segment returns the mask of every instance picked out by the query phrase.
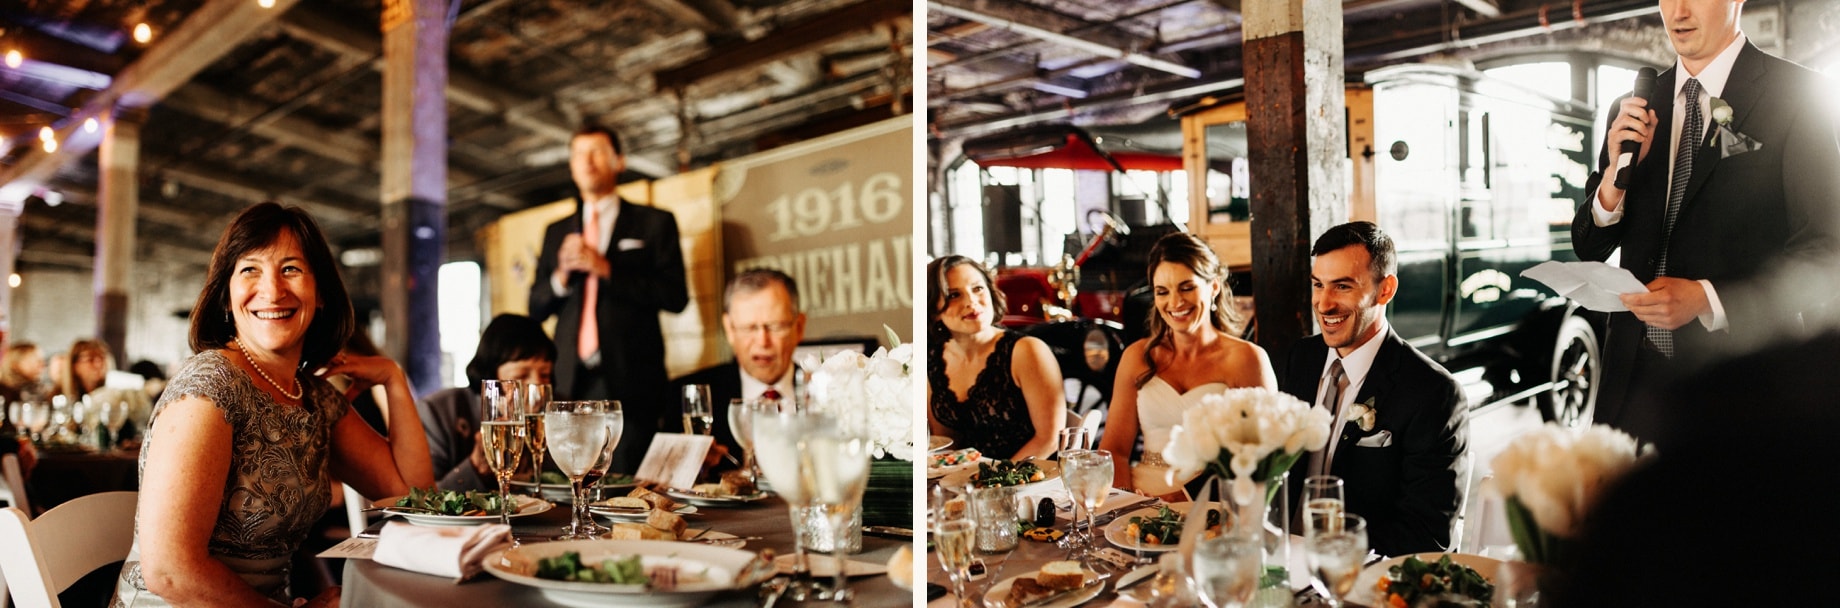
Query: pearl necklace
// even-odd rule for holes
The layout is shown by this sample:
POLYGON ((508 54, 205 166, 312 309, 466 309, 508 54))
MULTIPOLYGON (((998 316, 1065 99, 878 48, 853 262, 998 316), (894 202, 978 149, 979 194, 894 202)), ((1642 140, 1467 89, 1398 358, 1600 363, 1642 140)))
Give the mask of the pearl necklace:
POLYGON ((297 377, 295 380, 296 388, 295 392, 291 394, 268 375, 263 369, 253 358, 238 338, 232 339, 245 358, 258 374, 283 396, 294 401, 300 401, 304 390, 297 377))

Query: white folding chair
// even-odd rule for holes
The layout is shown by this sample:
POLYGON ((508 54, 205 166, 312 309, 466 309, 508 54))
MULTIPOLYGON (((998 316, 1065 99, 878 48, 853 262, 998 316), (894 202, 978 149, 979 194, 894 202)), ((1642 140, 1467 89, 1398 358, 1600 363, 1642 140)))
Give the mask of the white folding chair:
POLYGON ((22 470, 17 455, 10 453, 0 457, 0 485, 5 491, 4 495, 10 505, 18 507, 29 516, 32 512, 30 501, 24 483, 22 470))
POLYGON ((1098 439, 1100 428, 1105 417, 1105 411, 1101 410, 1094 410, 1085 415, 1078 425, 1089 430, 1096 444, 1098 439))
POLYGON ((0 565, 10 584, 11 595, 16 605, 25 608, 61 608, 57 595, 97 568, 126 559, 132 549, 137 499, 137 492, 106 492, 79 497, 31 519, 20 509, 10 507, 0 511, 0 545, 8 549, 0 552, 0 565))
POLYGON ((354 488, 348 484, 341 483, 350 533, 354 538, 368 527, 368 517, 363 510, 368 506, 368 501, 354 488))

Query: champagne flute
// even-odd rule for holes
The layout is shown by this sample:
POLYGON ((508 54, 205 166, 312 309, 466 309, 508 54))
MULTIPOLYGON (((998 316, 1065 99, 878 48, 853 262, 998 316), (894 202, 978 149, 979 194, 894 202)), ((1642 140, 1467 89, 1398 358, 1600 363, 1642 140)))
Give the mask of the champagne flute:
POLYGON ((99 403, 99 416, 101 423, 108 431, 108 444, 104 448, 113 448, 119 441, 119 434, 128 417, 129 407, 125 401, 118 401, 108 402, 99 403))
POLYGON ((543 415, 544 423, 552 434, 546 450, 553 455, 555 464, 571 481, 573 490, 572 523, 557 540, 583 540, 595 538, 587 533, 583 521, 588 519, 585 474, 602 458, 611 434, 605 415, 595 402, 553 401, 543 415))
MULTIPOLYGON (((513 508, 508 485, 512 475, 519 466, 526 448, 527 426, 520 382, 513 380, 496 380, 488 379, 481 382, 482 401, 481 444, 486 458, 498 481, 502 524, 509 525, 509 515, 513 508)), ((513 545, 517 544, 514 534, 513 545)))
POLYGON ((805 448, 800 455, 800 476, 814 507, 823 513, 832 534, 832 546, 837 568, 830 599, 848 604, 849 600, 845 568, 852 515, 860 508, 866 488, 872 448, 868 436, 857 433, 827 430, 812 431, 805 438, 805 448))
POLYGON ((1096 531, 1096 510, 1107 498, 1113 477, 1113 462, 1110 452, 1102 450, 1070 450, 1061 453, 1063 480, 1071 495, 1076 507, 1084 512, 1087 525, 1085 534, 1079 546, 1074 549, 1076 555, 1085 556, 1095 550, 1094 535, 1096 531))
POLYGON ((1193 556, 1193 569, 1197 585, 1207 603, 1215 608, 1239 608, 1245 606, 1256 593, 1261 569, 1263 546, 1260 538, 1232 533, 1196 543, 1193 556))
POLYGON ((935 525, 934 538, 934 546, 942 567, 946 572, 951 583, 953 594, 957 599, 957 608, 973 608, 977 605, 967 596, 966 585, 970 577, 970 570, 973 560, 973 548, 975 533, 975 523, 967 519, 942 519, 935 525))
POLYGON ((527 446, 532 459, 532 497, 542 497, 542 475, 544 467, 546 448, 546 434, 545 415, 553 397, 551 384, 528 383, 523 385, 527 439, 527 446))
POLYGON ((1307 561, 1317 587, 1335 608, 1344 605, 1343 597, 1351 592, 1360 573, 1368 548, 1368 542, 1364 519, 1357 515, 1342 513, 1325 525, 1310 531, 1306 539, 1307 561))
POLYGON ((803 456, 807 449, 807 437, 824 430, 835 432, 836 422, 825 414, 813 412, 773 412, 761 411, 756 413, 753 423, 753 441, 757 462, 764 477, 787 504, 795 530, 793 580, 787 587, 786 597, 794 600, 821 599, 823 588, 811 578, 803 534, 796 533, 803 516, 814 502, 801 477, 803 464, 810 459, 803 456))
POLYGON ((706 384, 691 384, 683 387, 682 400, 682 412, 685 434, 710 435, 714 432, 712 427, 714 420, 712 409, 710 386, 706 384))
MULTIPOLYGON (((584 488, 596 487, 609 472, 615 448, 623 434, 623 411, 619 400, 597 400, 586 402, 602 414, 608 435, 599 457, 589 467, 584 475, 583 482, 584 488)), ((608 533, 609 529, 597 524, 591 516, 581 521, 578 533, 596 537, 608 533)), ((578 501, 584 509, 586 503, 578 501)))
POLYGON ((1331 475, 1309 476, 1305 481, 1303 501, 1304 529, 1306 539, 1312 531, 1340 524, 1344 506, 1344 482, 1341 478, 1331 475))

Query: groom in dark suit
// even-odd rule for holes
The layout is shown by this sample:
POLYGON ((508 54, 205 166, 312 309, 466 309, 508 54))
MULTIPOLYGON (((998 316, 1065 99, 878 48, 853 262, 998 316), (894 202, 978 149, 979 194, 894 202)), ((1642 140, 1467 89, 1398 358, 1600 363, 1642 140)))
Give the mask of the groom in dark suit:
MULTIPOLYGON (((724 293, 723 329, 735 359, 727 363, 704 369, 678 379, 674 385, 708 384, 711 388, 714 437, 718 444, 732 454, 740 453, 726 416, 732 399, 794 399, 799 381, 793 355, 803 336, 806 318, 800 308, 796 280, 779 270, 758 268, 745 271, 731 279, 724 293)), ((666 427, 681 429, 681 423, 666 427)))
POLYGON ((1290 488, 1301 488, 1307 475, 1332 474, 1344 479, 1345 510, 1366 518, 1371 549, 1387 556, 1451 550, 1450 531, 1462 499, 1467 433, 1467 402, 1455 377, 1392 332, 1383 312, 1398 290, 1397 263, 1393 241, 1372 222, 1354 222, 1330 228, 1314 243, 1311 277, 1313 314, 1323 333, 1298 341, 1279 370, 1280 390, 1331 411, 1335 416, 1329 445, 1292 466, 1290 488))
POLYGON ((617 176, 625 167, 617 135, 604 127, 589 125, 579 130, 571 140, 570 171, 579 191, 579 213, 548 226, 528 301, 529 316, 540 321, 556 316, 555 340, 558 354, 554 370, 555 391, 558 399, 620 399, 626 427, 612 460, 612 472, 632 472, 646 451, 667 407, 678 405, 667 393, 669 385, 659 313, 684 311, 689 299, 677 224, 670 212, 625 201, 616 194, 617 176))
POLYGON ((1747 351, 1780 338, 1801 335, 1832 302, 1840 281, 1840 228, 1835 228, 1840 192, 1840 145, 1820 74, 1766 54, 1748 43, 1738 26, 1742 0, 1660 0, 1663 24, 1678 55, 1676 66, 1660 73, 1650 102, 1628 96, 1621 101, 1609 125, 1599 171, 1591 176, 1573 223, 1574 246, 1580 259, 1605 261, 1620 247, 1620 265, 1646 284, 1648 292, 1622 296, 1630 312, 1611 314, 1596 420, 1620 428, 1645 441, 1655 440, 1670 423, 1666 408, 1636 405, 1638 393, 1664 387, 1668 378, 1712 359, 1747 351), (1615 184, 1616 160, 1610 153, 1626 141, 1640 143, 1626 191, 1615 184))

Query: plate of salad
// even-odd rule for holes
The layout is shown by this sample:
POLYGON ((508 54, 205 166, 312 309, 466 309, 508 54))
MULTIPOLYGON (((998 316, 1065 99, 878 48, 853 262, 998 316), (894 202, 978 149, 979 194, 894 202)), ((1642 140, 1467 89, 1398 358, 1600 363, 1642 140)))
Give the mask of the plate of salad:
POLYGON ((1421 599, 1453 594, 1475 600, 1487 605, 1491 602, 1494 591, 1493 578, 1502 563, 1498 560, 1478 555, 1455 553, 1423 553, 1386 559, 1367 567, 1358 577, 1347 600, 1361 604, 1378 606, 1401 605, 1392 602, 1392 596, 1398 596, 1403 605, 1414 606, 1421 599))
POLYGON ((998 459, 985 459, 977 462, 975 466, 949 474, 941 479, 940 484, 955 490, 962 490, 968 486, 981 488, 999 486, 1027 487, 1060 479, 1061 473, 1060 464, 1054 461, 1030 460, 1015 462, 998 459))
MULTIPOLYGON (((1104 527, 1104 537, 1114 545, 1127 550, 1150 552, 1170 551, 1176 549, 1185 527, 1185 518, 1193 503, 1184 502, 1140 509, 1119 517, 1104 527)), ((1207 526, 1210 531, 1219 529, 1223 521, 1222 513, 1217 509, 1208 509, 1207 526)))
POLYGON ((737 587, 737 577, 748 568, 755 554, 720 546, 661 541, 605 540, 581 540, 525 544, 486 556, 484 570, 501 579, 537 588, 548 600, 567 606, 589 607, 610 606, 645 606, 684 607, 704 605, 715 593, 737 587))
MULTIPOLYGON (((414 524, 440 526, 463 526, 497 522, 507 503, 501 502, 496 493, 476 491, 459 492, 446 490, 413 488, 407 496, 381 500, 374 504, 386 514, 400 516, 414 524)), ((554 504, 541 499, 513 494, 510 498, 511 518, 527 517, 548 511, 554 504)))

